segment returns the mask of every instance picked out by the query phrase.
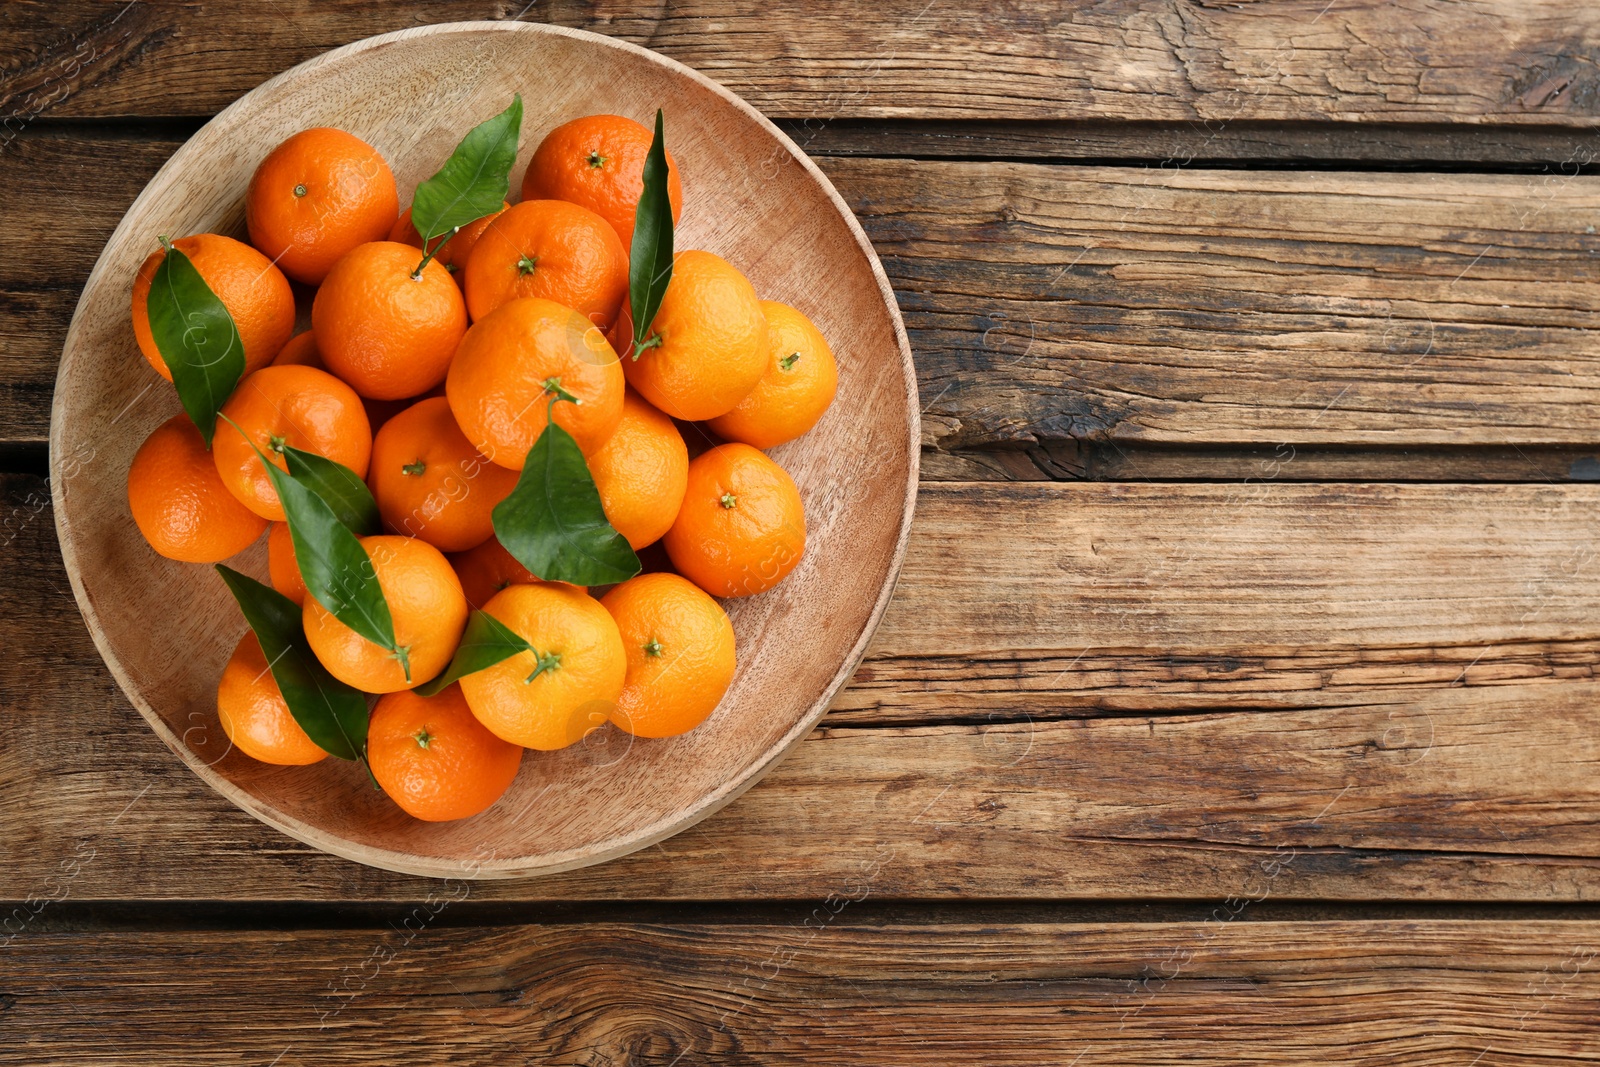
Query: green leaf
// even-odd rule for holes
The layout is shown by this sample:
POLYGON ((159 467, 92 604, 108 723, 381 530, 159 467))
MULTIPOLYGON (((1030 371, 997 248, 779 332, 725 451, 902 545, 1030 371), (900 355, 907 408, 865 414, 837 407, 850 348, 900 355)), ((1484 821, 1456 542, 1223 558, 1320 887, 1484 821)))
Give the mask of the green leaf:
POLYGON ((523 109, 521 98, 519 93, 506 110, 476 127, 463 138, 442 168, 433 177, 417 185, 412 204, 412 221, 426 248, 433 239, 499 210, 509 192, 509 176, 517 153, 523 109))
POLYGON ((630 255, 629 302, 634 331, 633 359, 654 342, 650 330, 672 275, 674 226, 668 187, 668 169, 665 155, 663 115, 658 108, 653 139, 643 167, 643 189, 637 208, 630 255))
POLYGON ((407 681, 411 680, 408 650, 397 645, 390 610, 368 554, 350 528, 339 517, 330 505, 310 487, 271 463, 252 441, 284 508, 298 567, 309 594, 345 625, 367 639, 390 651, 401 664, 407 681))
POLYGON ((492 666, 524 651, 535 651, 529 642, 495 618, 480 610, 474 610, 471 614, 464 633, 450 664, 443 674, 414 690, 418 695, 426 697, 434 696, 463 677, 492 666))
POLYGON ((541 433, 529 455, 513 492, 493 509, 492 520, 496 536, 513 557, 542 579, 588 586, 621 582, 640 572, 641 564, 625 538, 612 527, 605 515, 593 477, 573 436, 551 419, 541 433))
POLYGON ((268 586, 218 563, 215 568, 229 587, 259 641, 273 677, 293 717, 314 743, 335 757, 352 761, 363 757, 368 725, 368 711, 365 694, 333 678, 316 658, 304 637, 301 608, 268 586))
POLYGON ((353 470, 323 456, 284 445, 282 450, 291 476, 311 489, 328 504, 340 521, 359 537, 378 533, 381 527, 378 507, 367 485, 353 470))
POLYGON ((147 313, 153 338, 172 378, 182 406, 210 448, 218 414, 244 373, 245 363, 243 345, 230 312, 210 288, 187 255, 162 239, 166 254, 156 270, 147 298, 147 313))

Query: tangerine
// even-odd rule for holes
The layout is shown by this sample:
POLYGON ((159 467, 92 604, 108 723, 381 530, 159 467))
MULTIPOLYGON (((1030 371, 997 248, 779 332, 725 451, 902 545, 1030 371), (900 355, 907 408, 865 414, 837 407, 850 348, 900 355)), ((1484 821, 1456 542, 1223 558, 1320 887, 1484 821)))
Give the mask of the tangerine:
POLYGON ((573 308, 604 330, 614 323, 628 285, 628 253, 604 219, 584 207, 558 200, 545 199, 520 202, 497 215, 480 236, 460 277, 468 311, 477 322, 508 301, 521 297, 543 297, 573 308))
POLYGON ((229 558, 255 542, 266 528, 266 521, 234 497, 225 484, 199 432, 186 415, 180 414, 159 425, 138 449, 128 473, 128 501, 133 519, 150 546, 163 557, 185 562, 210 563, 229 558))
POLYGON ((270 582, 274 590, 291 600, 296 606, 303 607, 307 594, 307 589, 300 571, 287 523, 283 522, 270 523, 268 538, 268 562, 270 582))
POLYGON ((311 330, 305 330, 295 335, 282 347, 271 363, 278 366, 291 365, 309 366, 318 369, 326 369, 317 346, 314 334, 311 330))
POLYGON ((379 241, 360 245, 339 260, 318 290, 313 303, 312 324, 318 350, 327 369, 368 399, 393 400, 420 395, 443 380, 468 323, 460 290, 437 260, 429 261, 418 275, 413 273, 420 259, 413 248, 396 242, 379 241))
POLYGON ((389 166, 377 150, 351 133, 321 126, 299 132, 281 143, 256 167, 246 195, 246 222, 252 244, 273 260, 292 279, 314 285, 321 283, 341 257, 360 244, 385 239, 399 214, 397 185, 389 166))
MULTIPOLYGON (((535 151, 523 178, 522 195, 523 201, 544 198, 562 200, 582 206, 600 215, 614 230, 625 249, 630 249, 637 207, 643 191, 643 168, 653 137, 652 130, 626 117, 604 114, 581 117, 560 125, 548 133, 535 151)), ((668 194, 674 222, 681 216, 682 190, 678 169, 670 153, 666 153, 668 194)))
POLYGON ((307 642, 321 663, 338 679, 368 693, 387 693, 410 689, 431 679, 445 669, 456 650, 469 612, 458 578, 440 551, 423 541, 403 536, 380 535, 360 538, 390 611, 396 641, 409 661, 410 673, 408 681, 400 656, 356 633, 311 595, 305 599, 302 616, 307 642))
POLYGON ((637 550, 663 537, 676 517, 685 492, 689 460, 686 444, 673 421, 629 389, 625 392, 622 417, 610 438, 587 461, 609 523, 637 550))
MULTIPOLYGON (((198 273, 232 316, 242 345, 247 375, 272 362, 292 335, 295 321, 294 295, 284 274, 261 252, 233 238, 209 233, 179 238, 171 244, 189 258, 198 273)), ((132 320, 135 339, 145 358, 162 377, 170 381, 173 377, 155 342, 148 315, 148 297, 154 277, 167 252, 159 248, 145 259, 136 276, 132 291, 132 320)))
POLYGON ((625 377, 616 355, 599 329, 574 310, 546 299, 531 297, 512 300, 471 326, 458 347, 446 381, 446 395, 460 428, 479 452, 501 466, 519 471, 548 420, 555 386, 577 398, 578 402, 556 402, 553 418, 574 437, 585 456, 593 453, 612 435, 622 416, 625 377))
POLYGON ((412 817, 427 821, 449 821, 477 815, 490 807, 508 790, 520 766, 524 749, 494 736, 472 715, 458 685, 452 685, 430 698, 408 691, 390 693, 379 699, 368 723, 367 758, 373 776, 385 793, 412 817))
POLYGON ((609 717, 612 723, 635 736, 654 738, 677 736, 701 724, 717 707, 733 678, 736 666, 734 630, 726 612, 711 596, 686 579, 671 573, 641 574, 615 587, 600 601, 618 624, 627 658, 627 673, 623 689, 609 717))
POLYGON ((492 464, 475 449, 458 428, 446 398, 436 397, 420 401, 388 420, 375 436, 368 479, 384 522, 391 531, 422 539, 445 552, 463 552, 493 536, 492 509, 516 487, 518 473, 492 464))
POLYGON ((748 444, 730 443, 711 449, 690 462, 685 500, 663 543, 676 570, 716 597, 750 596, 771 588, 791 571, 804 553, 805 521, 802 501, 791 477, 774 461, 748 444))
POLYGON ((672 275, 658 310, 636 358, 631 308, 627 303, 610 336, 614 350, 622 355, 627 382, 664 413, 684 421, 704 421, 732 411, 757 385, 767 368, 768 329, 755 290, 742 274, 720 257, 708 252, 691 250, 675 255, 672 275))
POLYGON ((321 761, 329 754, 314 743, 294 718, 272 674, 256 635, 248 630, 236 647, 220 679, 217 699, 220 724, 231 743, 247 755, 261 762, 278 765, 306 765, 321 761))
POLYGON ((710 421, 710 428, 726 440, 742 442, 764 450, 799 437, 813 427, 832 402, 837 388, 837 366, 826 340, 812 322, 798 310, 773 300, 760 302, 769 327, 766 370, 754 390, 731 411, 710 421))
POLYGON ((211 451, 218 473, 235 497, 262 518, 281 522, 286 516, 257 449, 283 470, 288 470, 280 450, 286 445, 322 455, 353 470, 359 476, 365 477, 371 451, 371 429, 360 399, 350 387, 327 372, 307 366, 269 366, 243 379, 220 413, 233 423, 219 422, 211 451))
POLYGON ((537 651, 525 651, 461 679, 461 689, 475 716, 494 734, 517 745, 547 751, 567 747, 604 723, 625 682, 626 657, 617 623, 600 603, 580 589, 554 582, 510 586, 495 595, 483 610, 533 643, 537 651))

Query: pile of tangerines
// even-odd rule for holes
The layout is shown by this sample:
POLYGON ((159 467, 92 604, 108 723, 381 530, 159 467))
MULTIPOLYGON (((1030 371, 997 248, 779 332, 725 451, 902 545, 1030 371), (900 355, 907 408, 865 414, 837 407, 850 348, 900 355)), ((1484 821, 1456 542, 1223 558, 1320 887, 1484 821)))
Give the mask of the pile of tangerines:
MULTIPOLYGON (((810 430, 834 397, 836 363, 820 331, 794 307, 760 298, 742 273, 710 251, 679 251, 646 346, 636 345, 628 300, 629 256, 651 131, 631 119, 601 114, 572 120, 545 135, 523 176, 520 199, 424 248, 387 163, 371 145, 340 129, 311 128, 285 140, 257 168, 246 196, 249 243, 210 233, 174 241, 234 319, 246 371, 225 403, 210 446, 185 414, 158 426, 136 454, 127 480, 132 517, 155 552, 178 561, 219 562, 267 535, 271 586, 301 607, 305 642, 334 679, 379 698, 367 726, 365 756, 375 781, 408 813, 428 821, 468 817, 492 805, 512 783, 525 748, 553 751, 608 720, 638 737, 670 737, 698 726, 718 705, 735 672, 734 630, 717 598, 761 594, 788 574, 804 552, 805 518, 794 481, 762 451, 810 430), (496 538, 490 512, 511 493, 535 443, 551 419, 578 443, 611 527, 643 554, 645 570, 601 596, 530 572, 496 538), (366 480, 387 533, 362 537, 408 667, 307 594, 281 503, 262 457, 285 470, 284 446, 332 459, 366 480), (412 692, 452 663, 472 609, 482 610, 538 648, 470 674, 430 698, 412 692), (297 290, 312 286, 310 329, 295 336, 297 290)), ((228 739, 249 757, 277 765, 313 764, 326 756, 291 714, 254 631, 245 633, 220 679, 217 713, 228 739)), ((146 259, 132 285, 133 330, 156 372, 173 378, 153 336, 146 304, 164 249, 146 259)), ((681 182, 669 155, 667 186, 674 220, 681 210, 681 182)))

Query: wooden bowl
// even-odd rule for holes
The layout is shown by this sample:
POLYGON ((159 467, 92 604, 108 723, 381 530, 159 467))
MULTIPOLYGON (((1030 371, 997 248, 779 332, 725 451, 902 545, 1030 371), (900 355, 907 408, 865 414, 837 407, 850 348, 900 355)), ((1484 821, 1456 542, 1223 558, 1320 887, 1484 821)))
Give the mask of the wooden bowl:
MULTIPOLYGON (((893 590, 914 504, 920 431, 910 351, 890 287, 865 235, 831 184, 786 136, 736 96, 679 63, 599 35, 554 27, 487 22, 440 25, 377 36, 319 56, 261 85, 210 121, 153 178, 112 234, 84 289, 66 339, 51 420, 51 481, 62 554, 88 628, 123 690, 160 736, 210 785, 252 815, 313 846, 369 865, 433 877, 508 877, 565 870, 614 858, 673 835, 737 797, 810 731, 856 666, 893 590), (795 477, 805 501, 809 536, 804 561, 774 591, 729 603, 741 661, 732 688, 708 722, 676 740, 635 740, 609 726, 561 753, 528 753, 512 790, 487 813, 454 824, 415 822, 369 785, 359 765, 330 760, 301 769, 264 766, 231 749, 217 722, 215 687, 245 622, 212 568, 160 559, 144 542, 127 510, 126 479, 132 456, 151 430, 179 409, 174 392, 142 360, 130 329, 130 288, 136 269, 161 236, 213 231, 244 237, 242 200, 256 164, 285 137, 310 126, 337 125, 375 144, 395 170, 404 203, 471 126, 503 109, 517 90, 526 103, 521 156, 511 178, 514 196, 527 160, 546 131, 575 116, 610 111, 648 122, 659 105, 686 196, 676 247, 714 250, 745 272, 761 295, 800 307, 830 339, 841 367, 838 398, 815 430, 771 454, 795 477)), ((232 563, 265 579, 264 539, 232 563)))

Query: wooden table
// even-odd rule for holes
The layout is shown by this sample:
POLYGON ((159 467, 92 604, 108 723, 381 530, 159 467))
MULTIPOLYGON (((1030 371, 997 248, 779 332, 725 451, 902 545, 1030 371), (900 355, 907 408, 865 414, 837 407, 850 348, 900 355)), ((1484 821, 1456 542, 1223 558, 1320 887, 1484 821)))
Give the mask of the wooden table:
POLYGON ((0 11, 0 599, 0 1064, 754 1064, 1575 1063, 1600 1057, 1600 685, 1600 486, 1600 66, 1600 9, 1583 0, 1145 0, 957 6, 938 1, 621 4, 12 1, 0 11), (390 875, 316 853, 235 811, 184 768, 122 698, 89 641, 61 568, 44 478, 50 397, 65 326, 98 249, 145 181, 205 118, 272 73, 343 42, 420 22, 520 17, 594 29, 659 50, 715 77, 782 123, 822 165, 865 225, 897 290, 917 358, 926 436, 919 510, 899 590, 866 661, 823 724, 767 781, 700 827, 610 865, 532 881, 442 883, 390 875))

